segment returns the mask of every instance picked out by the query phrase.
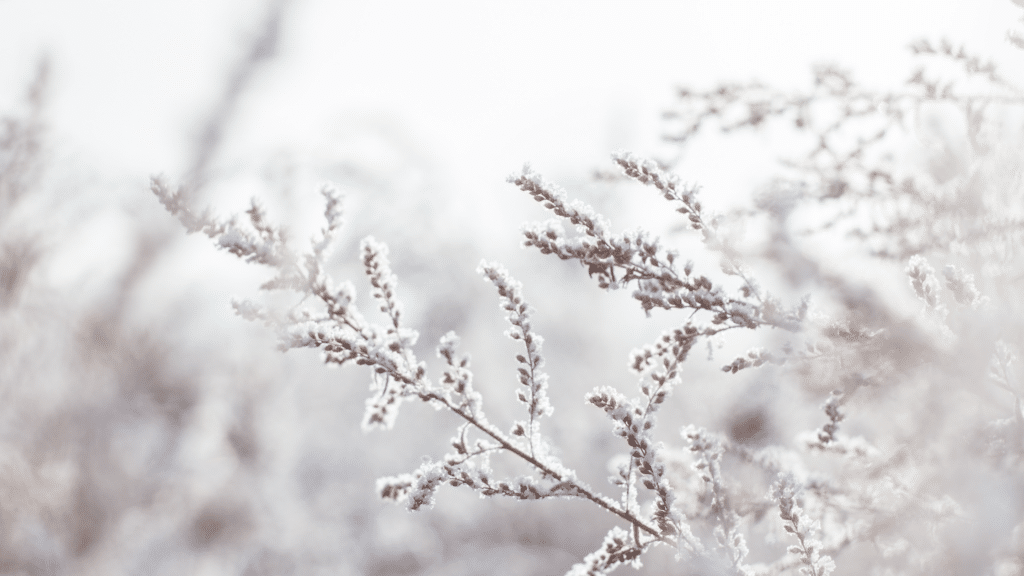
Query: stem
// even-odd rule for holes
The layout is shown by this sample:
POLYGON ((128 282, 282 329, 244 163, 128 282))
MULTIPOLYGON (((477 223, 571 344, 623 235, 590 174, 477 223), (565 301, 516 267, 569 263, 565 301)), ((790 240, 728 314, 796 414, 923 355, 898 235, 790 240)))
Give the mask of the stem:
POLYGON ((530 374, 530 394, 529 417, 530 415, 528 434, 528 440, 531 456, 535 455, 534 441, 533 443, 536 399, 536 365, 531 350, 530 344, 533 340, 527 341, 528 335, 524 329, 522 341, 526 349, 527 360, 529 360, 530 374))
POLYGON ((811 576, 818 576, 818 572, 817 568, 811 561, 811 555, 805 544, 805 538, 801 532, 797 531, 796 535, 799 541, 803 556, 807 562, 806 562, 811 571, 811 576))
POLYGON ((552 477, 561 482, 567 482, 572 485, 579 494, 633 525, 635 529, 641 529, 650 534, 659 540, 663 540, 662 535, 654 528, 632 514, 608 503, 606 499, 570 480, 568 482, 563 475, 545 465, 534 457, 528 454, 506 440, 501 433, 454 406, 446 399, 432 392, 419 393, 421 399, 426 401, 435 400, 440 402, 453 412, 499 443, 501 447, 517 455, 545 474, 552 477))

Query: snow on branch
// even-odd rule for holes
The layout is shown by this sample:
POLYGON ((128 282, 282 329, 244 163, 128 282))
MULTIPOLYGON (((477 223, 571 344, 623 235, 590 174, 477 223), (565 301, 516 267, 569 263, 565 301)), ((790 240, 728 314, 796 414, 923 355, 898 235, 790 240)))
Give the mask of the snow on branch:
MULTIPOLYGON (((190 205, 184 190, 154 177, 150 190, 189 233, 202 232, 220 249, 273 272, 260 289, 294 293, 296 305, 283 312, 256 301, 234 299, 236 314, 276 329, 281 349, 318 348, 326 364, 366 366, 371 384, 362 429, 393 428, 403 403, 419 400, 457 421, 446 452, 412 470, 377 480, 377 494, 415 511, 431 508, 442 485, 530 503, 555 498, 579 500, 602 509, 615 524, 596 550, 568 569, 571 576, 606 575, 624 565, 639 567, 642 556, 655 545, 671 545, 692 571, 771 576, 802 572, 810 576, 829 576, 846 551, 876 550, 894 573, 917 573, 942 556, 937 527, 962 508, 940 490, 982 470, 1016 479, 1024 456, 1024 392, 1015 366, 1014 290, 1023 274, 1007 270, 1019 244, 1020 218, 991 195, 968 207, 967 192, 993 179, 973 162, 951 195, 864 159, 915 106, 929 99, 965 104, 971 150, 982 150, 976 100, 963 101, 953 87, 934 82, 922 73, 911 78, 912 95, 881 95, 862 90, 847 73, 833 66, 820 66, 812 94, 787 94, 758 85, 725 85, 707 93, 680 92, 684 104, 700 104, 675 140, 688 141, 712 118, 727 132, 790 116, 797 131, 810 131, 818 145, 803 161, 786 164, 810 179, 789 181, 786 210, 762 201, 748 215, 767 215, 775 228, 773 250, 784 237, 793 259, 768 249, 765 258, 790 279, 793 265, 819 266, 798 250, 789 219, 798 206, 843 206, 816 233, 859 215, 866 204, 893 218, 847 235, 864 241, 881 238, 889 243, 869 253, 905 263, 902 276, 930 314, 942 321, 946 341, 933 343, 870 288, 856 288, 845 276, 816 273, 807 275, 834 298, 834 311, 811 310, 808 295, 789 306, 765 289, 744 256, 718 238, 718 218, 701 205, 696 186, 686 184, 667 166, 626 151, 611 156, 626 177, 657 191, 703 237, 703 249, 725 256, 720 271, 703 271, 647 229, 615 231, 609 219, 527 166, 507 180, 551 212, 555 219, 523 225, 522 246, 580 264, 603 291, 628 288, 646 315, 663 314, 669 325, 654 342, 635 347, 627 363, 640 393, 634 398, 604 381, 583 397, 611 421, 611 496, 590 487, 568 462, 591 454, 559 455, 546 432, 556 423, 540 336, 522 285, 499 263, 482 261, 476 270, 495 288, 511 339, 523 345, 515 354, 517 383, 510 385, 523 411, 521 419, 499 425, 489 419, 469 359, 454 331, 443 334, 434 351, 440 362, 435 380, 413 350, 420 334, 407 324, 386 245, 369 236, 360 242, 359 255, 375 310, 364 316, 352 281, 334 282, 325 263, 343 221, 342 196, 334 185, 322 186, 324 226, 307 243, 295 243, 255 199, 245 213, 221 220, 190 205), (807 340, 757 346, 710 372, 684 367, 695 344, 714 342, 734 329, 807 340), (703 388, 735 385, 747 377, 749 388, 721 390, 753 407, 705 415, 703 388), (1014 397, 961 410, 959 403, 978 399, 977 381, 987 361, 989 379, 1014 397), (659 423, 682 408, 701 422, 679 427, 683 449, 662 440, 659 423), (879 120, 842 147, 838 132, 857 120, 879 120), (838 105, 838 117, 823 124, 817 102, 838 105), (1010 417, 961 425, 983 411, 1010 417), (1008 282, 1011 303, 992 286, 994 277, 1008 282), (795 422, 821 420, 819 428, 797 433, 795 422), (957 399, 948 413, 930 414, 947 397, 957 399), (957 305, 953 313, 943 304, 943 286, 957 305), (1011 319, 992 328, 994 309, 1011 319), (971 394, 960 394, 958 379, 969 380, 971 394), (931 534, 935 541, 910 542, 919 532, 931 534), (946 260, 941 279, 930 263, 946 260), (712 377, 743 372, 720 383, 712 377), (751 564, 759 556, 776 560, 751 564), (772 370, 746 370, 772 364, 772 370)), ((985 78, 1009 90, 990 66, 951 46, 919 43, 914 50, 958 62, 969 76, 985 78)), ((1024 548, 999 548, 1002 574, 1024 548)))
POLYGON ((526 423, 517 422, 512 429, 513 436, 526 437, 532 456, 543 443, 539 433, 539 419, 544 416, 550 416, 554 410, 547 397, 548 376, 539 370, 544 364, 544 359, 540 352, 544 339, 533 331, 530 320, 531 309, 523 296, 521 283, 512 278, 505 268, 496 263, 481 262, 478 271, 497 288, 503 310, 509 313, 506 319, 512 327, 505 333, 510 339, 522 342, 525 348, 525 355, 520 354, 515 357, 519 364, 518 373, 518 381, 526 389, 517 391, 517 399, 526 405, 529 419, 526 423))

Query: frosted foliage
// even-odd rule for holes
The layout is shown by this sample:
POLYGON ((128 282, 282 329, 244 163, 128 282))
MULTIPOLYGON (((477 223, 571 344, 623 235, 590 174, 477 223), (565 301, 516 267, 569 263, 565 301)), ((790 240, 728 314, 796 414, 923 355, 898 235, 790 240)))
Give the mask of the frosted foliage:
POLYGON ((358 301, 354 284, 332 280, 326 257, 343 218, 337 186, 323 186, 325 226, 305 246, 295 242, 254 199, 246 215, 222 219, 191 207, 184 190, 155 177, 151 190, 188 231, 205 233, 222 250, 272 271, 264 289, 292 291, 300 304, 285 311, 249 301, 235 301, 236 314, 276 329, 281 348, 317 348, 327 364, 365 366, 371 383, 362 425, 365 431, 394 428, 401 404, 423 402, 442 412, 455 430, 446 454, 427 457, 418 468, 379 480, 376 493, 413 511, 433 508, 443 487, 518 501, 561 499, 581 501, 613 523, 603 541, 586 543, 592 552, 547 572, 578 576, 609 574, 624 565, 640 570, 654 547, 671 546, 681 573, 768 575, 1021 573, 1024 554, 1024 411, 1016 358, 1021 346, 1021 167, 989 140, 1006 112, 1024 105, 1024 93, 963 47, 920 41, 911 48, 927 64, 899 90, 874 93, 835 66, 817 67, 808 93, 777 91, 760 84, 729 84, 704 92, 683 90, 668 117, 672 146, 698 146, 700 133, 713 124, 728 133, 775 124, 813 142, 807 155, 785 158, 779 175, 741 211, 712 213, 697 186, 685 184, 672 164, 622 150, 610 158, 618 173, 604 178, 655 193, 679 216, 677 230, 660 236, 647 229, 617 230, 612 221, 527 165, 507 180, 554 217, 522 227, 522 247, 578 265, 578 276, 607 291, 625 290, 648 318, 669 325, 654 342, 637 344, 627 364, 582 398, 591 411, 585 424, 612 452, 561 453, 558 430, 582 425, 564 420, 551 401, 561 383, 545 371, 544 341, 522 284, 504 265, 484 260, 476 270, 494 291, 512 341, 516 379, 506 394, 480 393, 459 336, 449 330, 437 341, 437 371, 419 358, 418 332, 408 325, 387 245, 368 236, 358 248, 373 306, 358 301), (962 118, 964 133, 944 149, 963 150, 962 172, 941 172, 905 160, 923 115, 934 107, 962 118), (611 458, 609 487, 592 487, 579 470, 594 457, 611 458), (520 419, 499 424, 487 417, 484 402, 505 403, 515 398, 520 419), (689 353, 697 345, 730 350, 709 372, 689 353), (758 241, 744 241, 733 225, 740 219, 770 231, 758 241), (821 257, 822 244, 853 255, 848 262, 821 257), (726 393, 746 403, 727 408, 715 399, 726 393), (999 501, 999 521, 985 522, 994 501, 999 501), (951 69, 963 83, 932 71, 944 65, 951 69), (678 421, 681 412, 700 421, 678 421))

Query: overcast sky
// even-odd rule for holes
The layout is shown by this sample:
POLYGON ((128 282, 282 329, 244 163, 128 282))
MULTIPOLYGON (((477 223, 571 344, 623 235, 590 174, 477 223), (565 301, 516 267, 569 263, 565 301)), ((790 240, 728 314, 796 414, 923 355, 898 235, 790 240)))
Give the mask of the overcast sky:
MULTIPOLYGON (((556 2, 360 2, 296 0, 288 10, 279 58, 259 74, 228 137, 228 154, 266 158, 283 149, 316 166, 345 155, 373 154, 373 143, 352 134, 382 134, 426 155, 451 194, 471 197, 480 211, 494 191, 508 187, 503 178, 529 160, 543 171, 586 177, 595 167, 608 166, 608 153, 622 147, 649 154, 657 144, 660 112, 671 102, 674 87, 754 78, 784 86, 807 86, 811 62, 839 61, 861 79, 890 85, 905 78, 910 65, 905 47, 912 39, 947 37, 992 57, 1013 77, 1024 53, 1011 51, 1004 37, 1021 13, 1009 0, 796 1, 556 2)), ((140 181, 156 171, 178 177, 187 165, 188 150, 230 67, 262 18, 262 3, 247 1, 92 1, 0 0, 0 110, 8 110, 21 92, 39 54, 49 54, 54 72, 50 116, 57 149, 101 178, 140 181)), ((688 179, 713 179, 723 165, 697 166, 688 179)))

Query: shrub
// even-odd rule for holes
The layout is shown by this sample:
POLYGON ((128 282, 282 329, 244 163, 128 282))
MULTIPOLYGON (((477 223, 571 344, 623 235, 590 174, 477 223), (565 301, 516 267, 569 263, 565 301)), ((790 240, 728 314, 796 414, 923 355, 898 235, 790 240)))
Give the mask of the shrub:
POLYGON ((431 507, 442 485, 518 500, 577 499, 606 510, 619 524, 567 574, 606 574, 625 563, 636 567, 653 547, 671 546, 683 573, 783 574, 798 570, 812 576, 836 573, 1021 573, 1024 569, 1024 522, 1021 509, 1024 418, 1016 359, 1021 344, 1020 281, 1021 210, 1019 144, 1002 132, 1021 102, 1021 92, 987 63, 950 43, 916 42, 911 50, 937 62, 914 73, 902 91, 873 92, 833 65, 815 69, 813 91, 796 95, 756 84, 726 84, 709 91, 680 90, 673 143, 688 144, 714 120, 724 132, 787 125, 811 145, 805 156, 784 161, 781 176, 758 193, 751 208, 715 215, 701 202, 698 187, 684 184, 666 164, 621 151, 611 157, 623 176, 661 195, 721 266, 707 270, 647 230, 614 231, 610 221, 527 166, 508 180, 556 217, 524 226, 522 246, 578 264, 605 291, 628 289, 645 314, 671 315, 677 326, 633 352, 628 364, 638 380, 636 396, 602 385, 584 399, 607 416, 624 456, 613 461, 612 498, 580 477, 544 433, 544 420, 558 417, 547 396, 542 337, 535 331, 524 287, 500 264, 483 261, 476 269, 495 290, 519 353, 516 357, 522 420, 501 424, 490 421, 457 334, 448 331, 435 348, 444 368, 434 377, 414 350, 419 333, 406 323, 386 245, 368 236, 360 245, 361 260, 379 316, 358 307, 353 283, 334 281, 326 270, 331 245, 342 223, 342 196, 331 184, 323 187, 325 225, 307 246, 299 245, 254 200, 244 217, 219 218, 190 206, 188 189, 154 177, 151 190, 189 232, 204 232, 223 250, 274 271, 262 289, 294 291, 299 303, 285 310, 243 299, 232 303, 237 314, 277 330, 281 349, 318 348, 328 364, 369 367, 371 392, 361 424, 364 430, 392 428, 403 402, 419 400, 459 418, 449 452, 406 473, 378 480, 376 492, 413 510, 431 507), (755 368, 770 397, 753 417, 722 431, 658 420, 659 410, 708 386, 728 386, 755 368), (694 346, 744 331, 762 336, 763 343, 721 366, 721 382, 684 383, 683 367, 694 346), (740 237, 736 222, 763 227, 767 239, 752 248, 740 237), (525 465, 529 473, 506 476, 490 466, 495 457, 525 465), (928 117, 951 125, 946 141, 927 134, 928 117), (952 64, 959 80, 934 75, 936 65, 952 64), (767 444, 754 438, 769 423, 779 431, 767 444), (913 156, 914 137, 924 142, 923 162, 913 156), (778 285, 774 292, 763 287, 762 275, 778 285))

